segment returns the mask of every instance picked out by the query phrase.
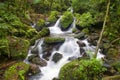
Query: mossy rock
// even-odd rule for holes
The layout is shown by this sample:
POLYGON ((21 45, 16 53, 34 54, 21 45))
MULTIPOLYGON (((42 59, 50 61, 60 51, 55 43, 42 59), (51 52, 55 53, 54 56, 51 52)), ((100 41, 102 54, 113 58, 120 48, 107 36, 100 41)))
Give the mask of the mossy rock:
POLYGON ((45 26, 45 20, 41 19, 39 20, 38 21, 35 27, 36 30, 39 31, 45 26))
POLYGON ((61 23, 61 29, 63 30, 67 30, 69 28, 73 21, 73 16, 71 12, 66 11, 63 15, 60 21, 61 23))
POLYGON ((29 69, 29 65, 25 63, 21 62, 19 62, 9 67, 5 72, 5 80, 25 80, 25 76, 29 69))
POLYGON ((31 39, 30 44, 33 45, 34 45, 34 44, 36 40, 49 35, 50 33, 49 29, 45 27, 45 28, 42 29, 36 36, 31 39))
POLYGON ((15 37, 9 37, 9 45, 10 57, 12 58, 19 59, 23 59, 27 56, 28 50, 30 44, 28 40, 23 39, 15 37))
POLYGON ((102 67, 102 66, 99 60, 93 59, 90 60, 79 60, 81 61, 76 60, 72 61, 73 62, 68 63, 61 68, 59 76, 60 80, 100 80, 98 79, 100 76, 106 69, 102 67))
POLYGON ((82 31, 83 33, 88 34, 90 33, 88 32, 90 32, 88 28, 84 28, 82 31))
POLYGON ((53 23, 55 23, 56 22, 58 18, 59 12, 55 11, 51 11, 50 16, 48 18, 48 22, 53 23))
POLYGON ((51 37, 47 37, 44 39, 44 43, 49 44, 63 43, 65 40, 65 38, 55 38, 51 37))
POLYGON ((31 38, 35 36, 36 34, 37 36, 37 32, 34 28, 32 29, 27 30, 26 35, 27 38, 31 38))

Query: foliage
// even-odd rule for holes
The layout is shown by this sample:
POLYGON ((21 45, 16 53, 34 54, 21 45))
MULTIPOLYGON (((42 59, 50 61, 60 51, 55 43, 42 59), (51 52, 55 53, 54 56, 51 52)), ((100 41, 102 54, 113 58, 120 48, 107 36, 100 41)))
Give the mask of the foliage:
POLYGON ((49 44, 62 43, 66 40, 63 38, 57 38, 47 37, 44 39, 44 43, 49 44))
POLYGON ((51 11, 49 18, 48 16, 48 21, 51 23, 53 23, 57 21, 59 12, 55 11, 51 11))
POLYGON ((102 66, 101 62, 100 61, 95 59, 90 59, 92 60, 84 60, 78 61, 76 60, 69 63, 62 67, 62 69, 61 69, 59 77, 60 77, 60 80, 99 80, 99 79, 101 75, 106 69, 103 67, 102 66))
POLYGON ((1 55, 5 55, 9 56, 10 55, 9 48, 8 40, 6 39, 0 39, 0 57, 1 55))
POLYGON ((30 44, 33 45, 34 45, 35 41, 36 40, 49 35, 50 33, 49 29, 45 27, 46 28, 44 28, 35 36, 31 39, 30 44))
POLYGON ((77 21, 76 19, 76 25, 78 25, 82 27, 89 27, 93 24, 94 24, 95 21, 90 12, 86 12, 88 13, 83 13, 82 15, 78 15, 77 13, 76 17, 77 21))
POLYGON ((9 46, 9 50, 10 54, 9 52, 11 58, 20 59, 24 59, 27 55, 28 49, 30 44, 28 40, 23 39, 15 37, 10 37, 8 38, 9 40, 9 44, 8 42, 9 46))
POLYGON ((114 63, 112 65, 120 74, 120 62, 118 61, 114 63))
POLYGON ((64 30, 68 29, 70 25, 71 23, 72 25, 73 17, 73 16, 71 12, 66 11, 63 15, 60 21, 62 26, 61 28, 64 30))
POLYGON ((5 80, 25 80, 25 75, 29 69, 29 65, 25 63, 21 62, 19 62, 15 64, 8 68, 9 69, 5 71, 5 80))
POLYGON ((42 19, 38 20, 38 21, 36 25, 37 26, 45 26, 45 20, 42 19))

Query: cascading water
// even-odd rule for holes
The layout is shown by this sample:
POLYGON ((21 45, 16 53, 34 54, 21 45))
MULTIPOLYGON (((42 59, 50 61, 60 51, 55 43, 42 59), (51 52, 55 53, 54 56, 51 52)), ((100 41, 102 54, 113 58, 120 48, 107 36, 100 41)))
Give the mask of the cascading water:
MULTIPOLYGON (((32 78, 29 80, 52 80, 54 78, 58 78, 59 72, 62 66, 69 62, 70 62, 70 60, 79 58, 80 56, 81 58, 84 53, 80 53, 80 47, 77 42, 78 41, 79 41, 78 39, 67 35, 66 37, 66 33, 69 34, 67 33, 72 33, 72 28, 75 28, 75 18, 72 24, 72 27, 67 31, 62 31, 59 26, 60 22, 60 19, 62 18, 59 18, 55 25, 53 27, 49 27, 51 35, 53 34, 57 35, 60 34, 64 35, 65 39, 65 42, 61 45, 59 49, 57 50, 53 48, 53 50, 51 56, 50 55, 49 60, 47 60, 43 59, 47 62, 47 65, 43 67, 40 67, 41 73, 39 75, 32 78), (55 53, 58 53, 62 55, 62 58, 56 63, 52 60, 55 53)), ((93 51, 95 50, 95 46, 89 46, 89 44, 87 40, 86 39, 84 40, 80 40, 85 43, 85 45, 87 46, 83 47, 85 51, 89 51, 87 50, 93 51)), ((38 46, 39 52, 40 59, 41 57, 43 60, 42 55, 43 57, 42 49, 43 39, 40 40, 35 43, 38 43, 38 45, 35 45, 38 46)), ((99 53, 98 54, 97 58, 98 58, 105 57, 99 53)), ((31 54, 31 48, 29 51, 29 54, 31 54)), ((35 46, 31 47, 34 48, 35 46)))

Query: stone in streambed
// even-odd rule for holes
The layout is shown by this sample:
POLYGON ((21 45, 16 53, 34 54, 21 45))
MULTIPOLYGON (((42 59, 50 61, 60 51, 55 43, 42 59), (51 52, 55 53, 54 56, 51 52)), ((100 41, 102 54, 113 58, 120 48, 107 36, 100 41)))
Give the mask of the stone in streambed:
POLYGON ((63 38, 57 38, 47 37, 44 39, 44 43, 49 44, 53 44, 62 43, 66 40, 63 38))
POLYGON ((80 41, 77 41, 77 43, 79 46, 80 47, 85 47, 86 46, 84 42, 80 41))
POLYGON ((28 57, 28 61, 29 61, 33 64, 39 65, 42 66, 42 67, 47 65, 47 62, 39 57, 38 55, 32 55, 28 57))
POLYGON ((42 71, 38 68, 40 67, 34 64, 31 64, 30 67, 28 74, 29 76, 37 74, 41 72, 42 71))
POLYGON ((85 34, 81 32, 82 33, 80 33, 74 36, 76 37, 74 38, 83 39, 81 40, 85 39, 85 34))
POLYGON ((62 54, 58 53, 55 53, 53 56, 52 61, 54 61, 56 63, 63 57, 62 54))

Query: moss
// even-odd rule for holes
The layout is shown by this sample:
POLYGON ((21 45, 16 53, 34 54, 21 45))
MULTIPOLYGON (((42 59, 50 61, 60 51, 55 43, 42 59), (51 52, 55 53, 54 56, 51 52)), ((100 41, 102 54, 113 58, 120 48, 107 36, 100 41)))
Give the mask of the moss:
POLYGON ((27 29, 26 36, 27 38, 31 38, 35 36, 37 33, 38 32, 34 29, 29 29, 28 31, 27 29))
POLYGON ((88 34, 89 34, 89 29, 88 28, 84 28, 82 31, 83 33, 88 34))
POLYGON ((60 69, 60 75, 59 73, 60 80, 99 80, 97 79, 101 76, 99 75, 102 74, 106 69, 102 67, 102 66, 99 60, 93 59, 89 60, 83 60, 79 61, 75 60, 69 63, 62 67, 61 71, 60 69))
POLYGON ((48 16, 48 21, 51 23, 53 23, 57 21, 59 12, 55 11, 51 11, 49 18, 48 16))
POLYGON ((43 28, 36 36, 31 39, 30 44, 33 45, 34 45, 35 41, 36 40, 41 38, 45 36, 47 36, 51 33, 50 32, 48 28, 43 28))
POLYGON ((19 59, 23 59, 27 56, 29 45, 30 44, 28 40, 23 39, 15 37, 9 37, 9 45, 10 57, 12 58, 19 59))
POLYGON ((117 61, 113 63, 112 65, 120 74, 120 61, 117 61))
POLYGON ((29 65, 28 64, 21 62, 19 62, 9 67, 8 70, 5 71, 5 80, 25 80, 25 75, 28 71, 29 69, 29 65))
POLYGON ((39 31, 45 26, 45 20, 41 19, 39 20, 38 21, 35 27, 36 30, 39 31))
POLYGON ((0 39, 0 55, 10 56, 8 55, 10 55, 9 48, 8 40, 6 39, 0 39))
POLYGON ((44 39, 44 43, 49 44, 54 44, 58 43, 62 43, 66 40, 63 38, 57 38, 47 37, 44 39))
POLYGON ((71 12, 66 11, 63 15, 60 21, 62 26, 61 25, 62 30, 65 30, 69 28, 71 23, 72 23, 73 19, 73 16, 71 12))

